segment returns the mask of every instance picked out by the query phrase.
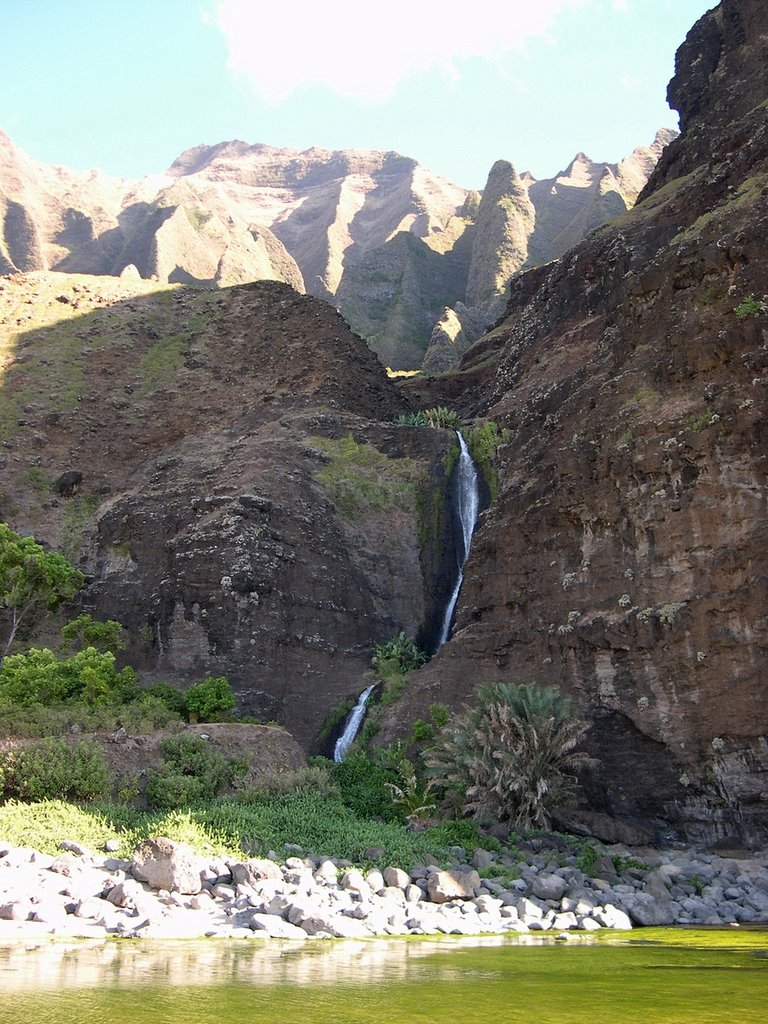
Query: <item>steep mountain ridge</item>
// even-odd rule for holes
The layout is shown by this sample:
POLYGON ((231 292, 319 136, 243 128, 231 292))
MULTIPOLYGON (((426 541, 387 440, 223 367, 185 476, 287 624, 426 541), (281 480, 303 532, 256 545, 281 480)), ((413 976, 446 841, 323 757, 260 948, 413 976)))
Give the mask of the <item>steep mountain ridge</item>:
POLYGON ((725 836, 764 843, 768 829, 768 679, 767 445, 768 341, 766 232, 768 228, 768 9, 756 0, 725 0, 694 27, 679 52, 669 95, 681 108, 683 132, 667 149, 635 208, 595 232, 556 262, 515 277, 505 318, 466 353, 458 374, 410 385, 424 404, 450 400, 468 416, 492 417, 508 432, 500 463, 500 496, 481 521, 467 568, 455 637, 424 670, 397 714, 400 726, 439 699, 460 705, 478 679, 510 678, 562 686, 589 715, 592 765, 581 781, 590 806, 655 832, 712 840, 725 836))
POLYGON ((462 339, 436 334, 425 367, 438 370, 453 364, 486 324, 499 315, 510 275, 525 266, 557 257, 574 239, 632 203, 666 136, 661 133, 654 144, 617 165, 595 164, 583 157, 555 180, 537 182, 500 161, 492 171, 483 198, 428 171, 411 159, 392 152, 282 149, 238 140, 196 147, 181 154, 166 173, 133 182, 43 166, 30 158, 0 133, 0 272, 46 269, 117 276, 124 273, 166 282, 228 286, 258 279, 278 280, 332 302, 387 363, 404 369, 421 366, 435 326, 451 309, 461 322, 462 339), (511 172, 516 184, 505 184, 511 172))

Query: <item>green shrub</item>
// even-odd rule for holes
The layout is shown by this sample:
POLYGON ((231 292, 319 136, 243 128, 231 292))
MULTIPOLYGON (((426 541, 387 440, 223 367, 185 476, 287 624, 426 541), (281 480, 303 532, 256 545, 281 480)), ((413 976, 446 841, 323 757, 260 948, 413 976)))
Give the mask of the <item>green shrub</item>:
POLYGON ((216 721, 224 713, 232 709, 235 705, 235 698, 228 680, 224 677, 208 677, 201 682, 193 685, 186 693, 186 703, 187 709, 191 716, 202 722, 216 721))
POLYGON ((327 798, 340 798, 340 789, 333 775, 333 763, 325 758, 317 758, 306 767, 263 777, 258 779, 238 793, 238 801, 244 803, 256 803, 291 794, 308 793, 327 798))
POLYGON ((400 633, 387 642, 375 645, 371 663, 373 670, 381 677, 401 674, 414 670, 423 665, 427 658, 426 654, 417 647, 414 641, 403 632, 400 633))
POLYGON ((10 736, 22 738, 38 738, 46 736, 58 736, 72 732, 86 733, 103 732, 113 732, 122 726, 130 733, 144 734, 182 722, 182 717, 156 698, 147 697, 123 704, 89 706, 82 703, 61 702, 47 706, 38 704, 21 706, 6 701, 0 705, 0 736, 10 736))
POLYGON ((124 650, 126 645, 122 637, 124 630, 122 624, 116 620, 96 621, 88 614, 81 615, 67 623, 61 629, 64 650, 69 651, 76 645, 81 649, 88 647, 94 648, 100 653, 110 652, 116 654, 120 651, 124 650))
POLYGON ((342 803, 359 817, 368 818, 379 818, 389 821, 397 820, 400 816, 393 803, 388 784, 398 782, 395 770, 383 766, 380 762, 363 753, 350 753, 343 761, 333 765, 332 776, 338 788, 342 803))
POLYGON ((438 729, 443 729, 447 724, 450 717, 450 710, 447 705, 439 702, 434 702, 429 706, 430 716, 434 725, 438 729))
POLYGON ((434 727, 424 719, 418 718, 412 724, 411 736, 414 743, 418 744, 433 739, 434 735, 434 727))
POLYGON ((460 420, 458 414, 454 411, 442 406, 438 406, 424 411, 424 416, 428 426, 432 428, 449 429, 458 429, 460 425, 460 420))
POLYGON ((182 716, 187 708, 187 704, 184 694, 172 686, 166 683, 159 683, 140 688, 137 694, 137 702, 147 705, 148 707, 162 705, 175 715, 182 716))
POLYGON ((159 770, 149 772, 145 799, 150 807, 161 809, 178 808, 212 800, 223 790, 231 786, 248 772, 248 764, 243 760, 225 758, 200 737, 187 734, 179 734, 165 739, 161 745, 163 760, 159 770))
POLYGON ((407 758, 402 757, 397 766, 397 782, 386 782, 386 787, 390 795, 393 805, 403 820, 409 823, 424 823, 429 819, 432 812, 436 810, 436 804, 432 800, 430 794, 433 785, 419 776, 413 763, 407 758))
POLYGON ((590 843, 583 844, 576 857, 576 865, 578 869, 588 876, 594 876, 595 872, 595 868, 598 858, 598 854, 596 848, 590 843))
POLYGON ((135 694, 136 676, 133 669, 125 668, 119 672, 115 668, 115 656, 110 652, 101 653, 93 647, 88 647, 69 658, 60 659, 48 648, 33 648, 25 654, 13 655, 5 658, 0 669, 0 704, 7 703, 21 707, 40 705, 48 706, 69 701, 80 702, 87 705, 105 705, 125 702, 135 694))
POLYGON ((551 687, 497 683, 477 688, 475 703, 451 721, 425 755, 425 761, 435 782, 444 788, 448 805, 474 815, 480 820, 502 820, 522 828, 547 827, 548 809, 566 796, 570 780, 565 771, 576 766, 581 758, 572 751, 587 727, 577 716, 570 700, 551 687))
POLYGON ((85 802, 108 796, 111 784, 103 753, 97 745, 85 738, 70 746, 65 740, 49 737, 5 756, 3 767, 4 779, 4 795, 30 801, 58 798, 79 802, 85 802))
POLYGON ((488 488, 491 501, 495 500, 498 495, 499 485, 499 478, 497 464, 497 456, 498 448, 507 440, 508 432, 500 429, 497 423, 492 420, 479 427, 472 427, 464 432, 467 445, 471 455, 478 469, 488 488))
POLYGON ((760 300, 755 298, 754 294, 750 294, 747 298, 733 309, 737 318, 743 319, 759 315, 765 311, 765 304, 760 300))
POLYGON ((398 425, 406 425, 420 427, 424 427, 428 426, 427 419, 423 411, 407 413, 398 415, 394 422, 398 425))

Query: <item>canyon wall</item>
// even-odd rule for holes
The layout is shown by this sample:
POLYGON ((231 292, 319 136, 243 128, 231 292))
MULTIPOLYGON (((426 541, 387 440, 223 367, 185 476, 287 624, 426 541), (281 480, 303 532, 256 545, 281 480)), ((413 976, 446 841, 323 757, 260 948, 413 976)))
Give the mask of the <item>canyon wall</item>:
POLYGON ((439 699, 458 707, 481 678, 559 684, 589 716, 591 766, 581 779, 588 806, 640 824, 650 832, 711 839, 728 834, 764 840, 768 823, 768 541, 766 404, 768 397, 768 258, 765 241, 768 224, 768 9, 756 0, 726 0, 694 27, 679 52, 669 95, 681 112, 683 134, 668 146, 635 208, 596 231, 554 263, 516 277, 504 320, 471 348, 454 376, 411 385, 420 402, 452 401, 467 417, 492 417, 508 432, 500 457, 500 495, 475 534, 453 641, 420 673, 398 714, 398 729, 439 699))

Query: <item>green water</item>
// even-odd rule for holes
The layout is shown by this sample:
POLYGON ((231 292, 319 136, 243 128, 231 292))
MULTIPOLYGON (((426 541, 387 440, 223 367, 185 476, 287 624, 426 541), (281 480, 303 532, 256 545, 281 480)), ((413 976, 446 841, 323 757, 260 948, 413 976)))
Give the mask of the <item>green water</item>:
POLYGON ((384 1024, 462 1024, 518 1022, 537 1024, 732 1024, 762 1024, 768 1017, 768 931, 642 933, 642 938, 556 941, 550 939, 420 940, 312 942, 302 946, 256 942, 150 943, 127 941, 97 944, 30 941, 0 948, 0 1008, 3 1024, 226 1024, 384 1024))

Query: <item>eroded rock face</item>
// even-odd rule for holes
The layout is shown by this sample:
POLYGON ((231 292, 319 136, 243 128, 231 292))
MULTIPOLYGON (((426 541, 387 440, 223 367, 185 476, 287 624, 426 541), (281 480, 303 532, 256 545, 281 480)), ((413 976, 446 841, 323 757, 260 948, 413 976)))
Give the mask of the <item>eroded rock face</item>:
POLYGON ((331 711, 364 689, 373 646, 401 632, 427 634, 440 610, 446 530, 450 527, 443 460, 454 439, 451 433, 396 426, 393 421, 407 406, 374 355, 327 304, 270 281, 224 290, 151 289, 147 282, 57 275, 14 276, 0 283, 0 303, 12 340, 0 411, 7 447, 0 452, 4 493, 0 515, 66 553, 89 577, 83 602, 100 617, 118 618, 130 631, 129 659, 147 678, 187 685, 208 675, 227 675, 237 692, 239 711, 284 724, 308 748, 331 711), (77 490, 57 495, 50 486, 68 472, 79 474, 77 490), (60 382, 52 391, 40 393, 41 372, 60 382))
POLYGON ((763 838, 768 825, 766 668, 768 663, 765 416, 768 393, 768 317, 764 303, 768 220, 768 135, 765 118, 768 11, 763 3, 726 0, 694 27, 678 56, 678 70, 669 92, 683 113, 683 134, 665 153, 637 207, 563 256, 560 262, 516 278, 504 323, 466 353, 461 372, 441 385, 468 415, 489 415, 510 431, 501 456, 502 493, 475 535, 459 608, 456 637, 426 670, 403 718, 442 698, 460 704, 480 678, 556 683, 572 694, 593 723, 586 743, 595 763, 582 783, 593 808, 702 838, 731 833, 763 838))

